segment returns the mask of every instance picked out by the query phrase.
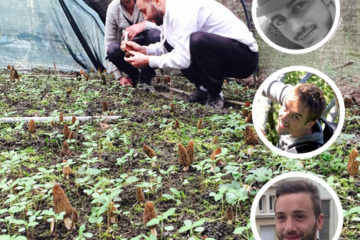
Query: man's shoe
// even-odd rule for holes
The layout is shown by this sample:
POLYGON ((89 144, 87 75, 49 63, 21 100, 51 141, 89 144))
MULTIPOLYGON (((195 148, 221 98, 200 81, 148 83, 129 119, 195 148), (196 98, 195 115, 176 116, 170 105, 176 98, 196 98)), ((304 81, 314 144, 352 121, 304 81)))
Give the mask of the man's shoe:
POLYGON ((143 91, 154 93, 156 91, 154 87, 155 86, 153 86, 150 84, 141 84, 137 85, 139 86, 138 88, 143 91))
POLYGON ((206 106, 210 106, 215 108, 218 109, 223 109, 224 105, 224 101, 223 97, 219 95, 215 97, 214 97, 209 94, 208 98, 207 99, 206 106))
POLYGON ((194 102, 205 103, 205 101, 206 101, 208 97, 208 93, 207 91, 203 91, 197 88, 197 89, 194 90, 190 95, 188 100, 190 101, 188 102, 194 102))

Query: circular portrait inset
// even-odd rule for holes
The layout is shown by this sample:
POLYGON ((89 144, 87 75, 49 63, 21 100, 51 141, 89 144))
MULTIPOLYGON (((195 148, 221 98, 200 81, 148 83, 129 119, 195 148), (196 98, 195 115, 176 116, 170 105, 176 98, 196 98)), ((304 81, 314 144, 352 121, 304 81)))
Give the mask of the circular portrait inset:
POLYGON ((336 139, 340 134, 344 122, 345 110, 342 96, 335 83, 324 74, 312 68, 300 66, 296 66, 279 70, 267 78, 256 92, 253 105, 253 117, 254 126, 261 140, 273 151, 281 155, 292 158, 308 158, 316 155, 327 149, 336 139))
POLYGON ((252 7, 252 14, 254 17, 254 23, 257 30, 266 43, 278 50, 283 52, 295 54, 306 53, 316 49, 326 43, 335 32, 340 19, 340 4, 339 0, 255 0, 252 7))
POLYGON ((276 177, 262 187, 256 196, 252 205, 250 217, 252 231, 256 240, 271 240, 300 239, 315 240, 319 239, 326 240, 338 239, 340 235, 343 222, 343 216, 341 203, 338 197, 331 187, 323 180, 309 173, 295 172, 291 172, 276 177))

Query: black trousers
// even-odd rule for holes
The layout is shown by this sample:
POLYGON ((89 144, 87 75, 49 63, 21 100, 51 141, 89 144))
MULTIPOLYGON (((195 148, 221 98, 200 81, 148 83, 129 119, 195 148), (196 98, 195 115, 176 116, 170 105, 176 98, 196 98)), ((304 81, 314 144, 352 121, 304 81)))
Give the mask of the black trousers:
MULTIPOLYGON (((124 60, 125 53, 121 50, 120 46, 121 42, 115 41, 109 44, 107 52, 107 59, 113 63, 119 70, 124 72, 129 75, 129 76, 136 84, 139 78, 140 83, 145 83, 150 84, 151 79, 156 75, 154 69, 149 67, 145 67, 141 69, 141 71, 131 65, 124 60)), ((146 29, 141 33, 136 36, 133 41, 141 45, 148 45, 160 41, 160 31, 157 29, 149 29, 151 30, 146 29)))
POLYGON ((225 77, 246 78, 256 71, 258 63, 258 53, 250 50, 247 45, 241 43, 235 40, 223 37, 215 34, 203 32, 196 32, 191 34, 190 39, 190 47, 191 63, 189 68, 181 70, 184 75, 199 88, 202 85, 207 88, 211 96, 217 96, 222 90, 223 81, 225 77))

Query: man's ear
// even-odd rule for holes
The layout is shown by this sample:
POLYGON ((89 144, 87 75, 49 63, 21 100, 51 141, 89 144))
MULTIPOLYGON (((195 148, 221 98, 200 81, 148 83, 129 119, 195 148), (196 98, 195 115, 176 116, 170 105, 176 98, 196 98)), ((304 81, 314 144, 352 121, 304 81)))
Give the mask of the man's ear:
POLYGON ((324 220, 324 215, 322 214, 320 214, 317 219, 316 222, 317 222, 317 226, 316 224, 317 228, 315 229, 320 230, 321 230, 323 226, 324 220))
POLYGON ((316 124, 316 120, 311 120, 313 121, 310 121, 305 124, 305 128, 311 128, 315 125, 313 124, 316 124))

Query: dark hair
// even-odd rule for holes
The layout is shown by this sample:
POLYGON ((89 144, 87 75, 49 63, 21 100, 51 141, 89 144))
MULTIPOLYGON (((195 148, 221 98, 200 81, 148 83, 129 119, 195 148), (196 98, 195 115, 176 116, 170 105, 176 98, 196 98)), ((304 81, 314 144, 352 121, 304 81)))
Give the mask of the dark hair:
POLYGON ((296 193, 309 193, 311 198, 315 217, 317 218, 321 213, 321 202, 319 192, 317 186, 307 181, 303 180, 295 180, 291 181, 284 181, 280 183, 279 184, 276 188, 276 198, 275 205, 276 207, 276 202, 278 198, 282 195, 296 193))
POLYGON ((306 83, 308 84, 300 84, 296 86, 294 90, 296 95, 296 96, 300 98, 300 102, 304 104, 308 107, 308 111, 307 122, 315 120, 318 120, 321 116, 326 106, 325 99, 322 90, 314 84, 310 84, 306 83))

